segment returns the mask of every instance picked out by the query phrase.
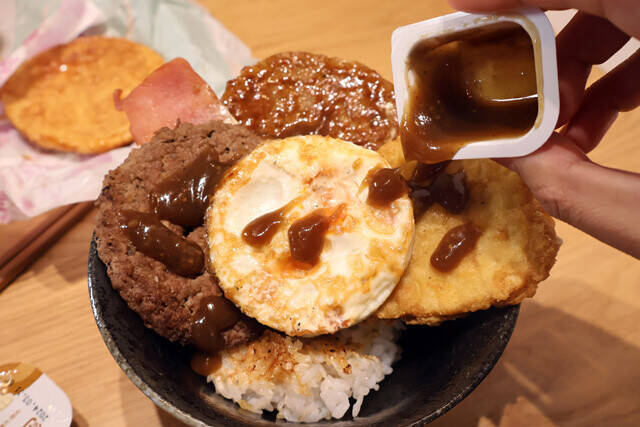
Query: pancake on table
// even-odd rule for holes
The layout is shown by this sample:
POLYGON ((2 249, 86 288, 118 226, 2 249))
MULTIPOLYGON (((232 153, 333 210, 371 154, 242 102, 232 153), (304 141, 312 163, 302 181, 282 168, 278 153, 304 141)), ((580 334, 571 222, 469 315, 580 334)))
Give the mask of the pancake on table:
POLYGON ((137 141, 146 145, 133 151, 125 163, 105 178, 96 231, 99 255, 107 265, 112 284, 149 327, 171 340, 196 346, 191 368, 215 384, 216 391, 251 412, 277 411, 280 418, 304 422, 343 417, 351 406, 355 418, 365 397, 390 372, 401 351, 396 344, 401 322, 433 324, 493 305, 513 304, 534 293, 537 283, 548 275, 559 246, 551 222, 516 175, 488 160, 453 162, 427 167, 404 162, 399 144, 391 84, 362 64, 300 52, 278 54, 243 70, 239 77, 229 82, 222 103, 183 59, 174 60, 157 70, 125 99, 115 98, 130 120, 137 141), (146 221, 183 251, 169 257, 141 238, 146 221), (212 168, 204 185, 198 185, 202 169, 212 168), (198 90, 189 91, 178 89, 189 82, 198 90), (200 206, 194 216, 189 203, 200 206))

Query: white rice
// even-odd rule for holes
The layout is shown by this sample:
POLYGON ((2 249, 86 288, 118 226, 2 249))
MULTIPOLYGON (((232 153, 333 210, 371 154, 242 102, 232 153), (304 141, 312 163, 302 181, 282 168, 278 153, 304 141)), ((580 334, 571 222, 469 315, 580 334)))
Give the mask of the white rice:
POLYGON ((221 367, 207 379, 215 384, 216 391, 245 409, 257 413, 277 410, 278 418, 299 422, 314 422, 318 420, 343 417, 350 406, 349 397, 355 399, 352 410, 353 417, 357 416, 365 396, 372 390, 378 390, 378 384, 384 377, 392 372, 392 363, 400 358, 400 349, 395 342, 399 333, 400 322, 387 322, 375 319, 370 319, 354 327, 341 331, 334 335, 307 339, 291 337, 268 330, 260 339, 249 344, 221 352, 221 367))

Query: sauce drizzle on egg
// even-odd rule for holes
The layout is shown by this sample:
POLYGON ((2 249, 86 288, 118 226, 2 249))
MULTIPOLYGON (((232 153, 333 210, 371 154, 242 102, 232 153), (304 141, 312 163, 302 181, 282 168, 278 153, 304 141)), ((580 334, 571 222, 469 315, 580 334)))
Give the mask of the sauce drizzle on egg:
POLYGON ((284 220, 285 207, 263 215, 255 219, 245 226, 242 232, 242 238, 245 243, 255 247, 262 247, 270 242, 284 220))
POLYGON ((298 269, 309 269, 316 265, 319 261, 324 245, 326 234, 331 224, 343 211, 345 205, 341 204, 329 215, 326 214, 326 209, 318 209, 295 221, 290 227, 288 231, 288 235, 291 258, 298 269))

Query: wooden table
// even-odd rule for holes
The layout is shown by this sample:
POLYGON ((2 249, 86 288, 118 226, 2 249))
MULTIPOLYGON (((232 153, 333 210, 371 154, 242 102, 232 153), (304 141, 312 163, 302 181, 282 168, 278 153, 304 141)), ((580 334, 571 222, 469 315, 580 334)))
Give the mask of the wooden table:
MULTIPOLYGON (((524 302, 516 330, 500 362, 473 394, 434 424, 460 426, 640 425, 640 262, 611 248, 564 224, 557 224, 558 231, 564 242, 551 278, 542 285, 535 299, 524 302)), ((95 215, 91 213, 70 231, 0 295, 0 362, 22 361, 34 364, 50 375, 68 394, 74 407, 76 425, 99 426, 178 425, 177 421, 159 409, 132 384, 115 363, 101 339, 90 310, 87 289, 87 253, 95 215)), ((299 49, 358 60, 391 77, 389 36, 395 27, 450 12, 444 1, 403 1, 383 2, 326 0, 322 2, 259 0, 249 2, 208 0, 203 2, 213 14, 250 46, 255 56, 261 58, 280 51, 299 49)), ((593 159, 609 166, 640 171, 640 111, 622 115, 602 144, 593 154, 593 159)), ((27 225, 15 224, 0 227, 0 245, 6 245, 8 238, 27 225)))

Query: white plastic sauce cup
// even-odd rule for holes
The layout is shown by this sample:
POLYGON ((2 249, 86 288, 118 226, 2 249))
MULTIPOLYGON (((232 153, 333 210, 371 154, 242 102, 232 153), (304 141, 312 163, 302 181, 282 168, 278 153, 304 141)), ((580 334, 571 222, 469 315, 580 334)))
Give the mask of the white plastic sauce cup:
POLYGON ((555 36, 553 29, 547 17, 539 8, 523 8, 504 14, 496 14, 484 15, 459 12, 397 28, 392 35, 392 64, 398 120, 402 123, 409 93, 409 86, 407 70, 407 60, 413 46, 420 42, 431 38, 454 35, 455 33, 503 22, 513 22, 524 28, 532 39, 534 51, 537 87, 539 102, 538 115, 534 125, 526 134, 517 137, 472 141, 458 150, 453 159, 517 157, 531 153, 543 145, 555 129, 559 113, 559 96, 555 36))

